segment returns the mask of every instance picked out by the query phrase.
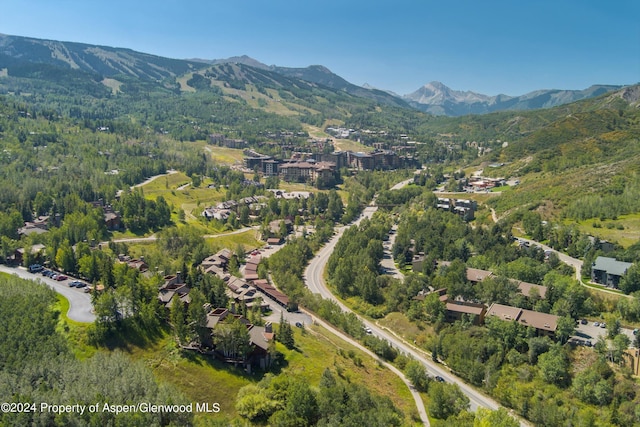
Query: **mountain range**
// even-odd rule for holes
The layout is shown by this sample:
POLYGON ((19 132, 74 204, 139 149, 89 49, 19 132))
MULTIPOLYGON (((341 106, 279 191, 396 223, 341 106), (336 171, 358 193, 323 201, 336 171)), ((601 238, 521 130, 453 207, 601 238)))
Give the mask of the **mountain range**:
POLYGON ((293 68, 267 65, 247 56, 238 56, 225 59, 206 60, 202 59, 173 59, 137 52, 130 49, 91 45, 81 43, 46 40, 0 34, 0 70, 7 69, 9 75, 24 76, 40 72, 42 65, 88 73, 107 78, 123 75, 156 82, 172 79, 216 65, 227 64, 239 64, 292 79, 306 81, 328 89, 371 100, 381 104, 404 108, 413 108, 435 115, 457 116, 509 110, 528 110, 551 107, 597 96, 622 87, 610 85, 595 85, 583 90, 540 90, 519 96, 496 95, 490 96, 468 91, 456 91, 439 82, 431 82, 410 94, 400 96, 392 92, 353 84, 320 65, 313 65, 303 68, 293 68))
POLYGON ((454 90, 439 82, 434 81, 427 84, 416 91, 403 97, 409 104, 423 111, 436 115, 458 116, 470 114, 484 114, 498 111, 515 110, 529 110, 552 107, 577 101, 583 99, 595 97, 614 90, 619 89, 623 86, 605 85, 595 85, 583 90, 538 90, 519 96, 512 96, 504 95, 490 96, 470 91, 460 91, 454 90))

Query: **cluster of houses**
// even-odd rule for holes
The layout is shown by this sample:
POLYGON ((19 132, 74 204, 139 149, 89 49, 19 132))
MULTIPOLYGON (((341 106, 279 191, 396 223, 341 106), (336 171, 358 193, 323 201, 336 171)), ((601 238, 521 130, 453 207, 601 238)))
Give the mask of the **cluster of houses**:
MULTIPOLYGON (((266 311, 269 306, 265 300, 265 296, 289 311, 293 308, 288 297, 274 287, 266 279, 259 279, 257 269, 261 259, 259 255, 251 257, 247 262, 244 271, 244 278, 235 277, 229 274, 227 268, 233 252, 228 249, 223 249, 204 260, 200 267, 205 274, 213 274, 222 279, 226 285, 226 294, 231 300, 231 308, 214 308, 207 304, 207 326, 211 331, 210 337, 216 335, 216 327, 229 316, 233 316, 247 326, 250 337, 250 343, 252 350, 248 358, 242 363, 257 365, 264 368, 270 364, 269 355, 267 351, 269 343, 273 338, 272 324, 268 323, 263 327, 251 324, 247 319, 236 313, 236 307, 246 306, 248 310, 258 306, 261 311, 266 311)), ((189 285, 185 284, 180 273, 174 275, 165 276, 164 284, 159 288, 158 297, 159 301, 168 309, 177 301, 187 305, 191 302, 189 285)), ((202 343, 209 347, 213 347, 213 341, 202 343)), ((228 355, 217 354, 228 359, 228 355)), ((229 359, 235 363, 240 361, 229 359)))
POLYGON ((477 209, 477 202, 473 200, 461 199, 438 198, 436 208, 442 210, 452 212, 458 215, 465 221, 472 221, 475 217, 475 212, 477 209))
POLYGON ((507 185, 507 180, 504 178, 493 178, 478 176, 473 176, 468 179, 467 185, 464 187, 464 191, 469 192, 480 192, 487 191, 493 188, 502 186, 507 185))
MULTIPOLYGON (((475 325, 482 325, 488 316, 493 316, 506 321, 515 321, 525 326, 534 328, 539 335, 554 337, 557 328, 558 316, 501 304, 495 303, 488 307, 482 303, 470 302, 459 298, 453 299, 448 296, 445 288, 431 291, 438 294, 440 299, 445 305, 445 321, 452 322, 460 320, 465 316, 469 316, 475 325)), ((517 287, 520 293, 527 297, 545 299, 547 294, 547 287, 521 281, 510 279, 517 287)), ((466 280, 475 285, 495 275, 490 271, 472 268, 466 268, 466 280)), ((431 292, 421 292, 413 299, 422 300, 431 292)), ((446 265, 446 262, 440 262, 439 265, 446 265)))
MULTIPOLYGON (((40 234, 47 233, 50 226, 59 227, 61 222, 61 217, 59 213, 52 216, 48 215, 41 215, 31 221, 25 221, 23 226, 17 230, 19 236, 28 236, 34 234, 40 234)), ((91 203, 94 208, 98 208, 102 210, 106 227, 109 231, 119 230, 124 228, 120 212, 114 210, 113 205, 105 204, 101 198, 100 200, 91 203)))
MULTIPOLYGON (((32 221, 25 221, 24 226, 18 229, 18 236, 26 236, 34 234, 42 234, 48 232, 50 219, 50 216, 46 215, 47 216, 39 216, 32 221)), ((55 217, 59 222, 59 214, 55 217)))
POLYGON ((264 301, 263 295, 265 295, 278 304, 287 310, 292 309, 289 298, 285 295, 278 291, 265 280, 259 279, 257 272, 258 266, 261 260, 260 255, 251 256, 246 263, 244 271, 244 278, 240 278, 232 276, 227 272, 227 267, 231 256, 231 250, 224 249, 202 261, 201 268, 205 274, 214 274, 223 280, 227 286, 227 294, 236 304, 240 305, 244 304, 249 308, 259 305, 262 310, 269 307, 264 301))
POLYGON ((144 256, 142 256, 138 259, 139 258, 132 258, 131 256, 123 254, 119 254, 117 258, 118 262, 127 264, 131 268, 137 270, 142 273, 147 272, 149 268, 148 264, 145 261, 144 256))
POLYGON ((219 203, 217 205, 208 207, 203 210, 202 215, 209 220, 214 219, 221 221, 226 221, 232 212, 238 213, 239 206, 248 206, 250 215, 258 215, 260 210, 264 205, 265 196, 251 196, 237 200, 230 200, 219 203))
POLYGON ((247 147, 247 141, 240 139, 227 138, 224 134, 212 134, 208 137, 211 144, 212 144, 229 148, 241 149, 247 147))

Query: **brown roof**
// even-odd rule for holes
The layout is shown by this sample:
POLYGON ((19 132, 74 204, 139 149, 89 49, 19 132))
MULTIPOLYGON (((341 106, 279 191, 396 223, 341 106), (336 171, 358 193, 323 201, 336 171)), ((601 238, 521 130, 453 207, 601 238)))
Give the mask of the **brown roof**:
POLYGON ((473 268, 467 268, 466 271, 466 277, 468 281, 473 282, 480 282, 494 274, 490 271, 473 268))
MULTIPOLYGON (((265 332, 265 328, 260 326, 251 325, 248 332, 249 332, 251 343, 265 351, 268 349, 268 341, 267 336, 265 332)), ((270 334, 268 336, 274 336, 270 334)))
POLYGON ((544 313, 528 310, 523 310, 519 320, 520 323, 527 326, 531 326, 537 329, 546 331, 555 332, 557 326, 557 322, 559 317, 555 315, 544 313))
POLYGON ((221 308, 217 308, 209 313, 208 312, 207 319, 207 328, 214 329, 217 324, 217 323, 225 318, 229 313, 227 309, 221 308))
POLYGON ((247 260, 246 264, 247 266, 251 265, 255 265, 257 267, 261 260, 261 256, 259 255, 255 256, 253 256, 247 260))
POLYGON ((257 288, 268 296, 285 306, 289 304, 289 300, 288 296, 284 294, 271 285, 265 280, 257 280, 253 282, 257 288))
POLYGON ((446 310, 450 311, 476 315, 481 316, 485 309, 484 306, 474 306, 462 304, 458 304, 449 302, 446 305, 446 310))
POLYGON ((527 297, 531 295, 531 290, 536 289, 538 294, 542 299, 546 299, 547 288, 546 286, 538 285, 526 282, 517 281, 517 286, 521 293, 527 297))
POLYGON ((518 308, 494 303, 489 309, 486 316, 496 316, 503 320, 514 320, 525 326, 530 326, 540 330, 555 332, 557 326, 557 322, 559 317, 554 315, 528 310, 518 308))
POLYGON ((522 309, 515 307, 494 303, 489 308, 487 312, 487 317, 492 316, 496 316, 503 320, 518 320, 519 316, 521 315, 522 309))

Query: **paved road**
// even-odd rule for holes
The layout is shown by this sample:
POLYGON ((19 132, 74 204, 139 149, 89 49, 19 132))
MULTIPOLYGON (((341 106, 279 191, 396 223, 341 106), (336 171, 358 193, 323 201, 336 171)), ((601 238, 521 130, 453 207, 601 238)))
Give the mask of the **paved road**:
POLYGON ((526 242, 531 245, 537 246, 545 251, 549 251, 554 253, 558 255, 559 260, 569 265, 575 269, 575 276, 578 281, 581 281, 581 270, 583 265, 583 261, 575 258, 573 258, 548 246, 533 240, 522 238, 517 238, 521 241, 526 242))
MULTIPOLYGON (((471 409, 475 411, 479 407, 483 407, 496 410, 501 406, 496 402, 478 391, 450 373, 448 369, 442 365, 433 362, 428 354, 410 345, 387 329, 358 316, 365 326, 372 330, 372 334, 382 339, 386 339, 392 346, 422 363, 431 375, 438 375, 442 377, 448 382, 457 384, 465 395, 469 396, 471 409)), ((326 264, 337 242, 347 227, 339 227, 336 234, 318 253, 312 260, 305 271, 305 281, 309 289, 314 293, 320 294, 324 298, 335 302, 347 313, 353 311, 337 299, 326 286, 323 275, 326 264)), ((357 224, 365 217, 371 218, 377 207, 370 206, 364 209, 362 216, 354 223, 357 224)), ((522 425, 529 425, 521 420, 522 425)))
POLYGON ((24 267, 12 268, 4 265, 0 265, 0 271, 16 275, 25 279, 37 281, 45 284, 69 300, 69 309, 67 316, 72 320, 85 323, 93 323, 96 317, 94 313, 90 295, 81 289, 68 287, 69 280, 59 282, 37 274, 29 273, 24 267))
POLYGON ((309 315, 315 324, 322 326, 329 331, 338 337, 363 351, 373 358, 380 361, 383 365, 389 369, 395 374, 402 379, 409 389, 413 397, 423 425, 430 426, 430 423, 420 394, 402 372, 394 366, 383 360, 378 356, 355 340, 341 331, 319 318, 309 315))

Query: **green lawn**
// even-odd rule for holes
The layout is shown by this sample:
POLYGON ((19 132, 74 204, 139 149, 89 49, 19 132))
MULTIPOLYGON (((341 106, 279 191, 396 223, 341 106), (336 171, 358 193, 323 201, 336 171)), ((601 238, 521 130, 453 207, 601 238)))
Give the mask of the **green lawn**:
POLYGON ((87 331, 90 324, 82 323, 69 319, 67 315, 69 308, 69 302, 65 297, 60 294, 56 294, 57 301, 53 309, 59 312, 59 319, 57 328, 58 332, 67 338, 71 349, 77 359, 83 360, 92 356, 97 351, 96 348, 87 344, 87 331))
MULTIPOLYGON (((225 199, 226 192, 221 190, 206 188, 211 182, 208 180, 204 180, 199 188, 195 188, 190 185, 191 179, 182 172, 178 172, 173 174, 158 178, 153 181, 142 186, 145 197, 155 200, 159 196, 164 197, 168 204, 174 208, 172 219, 178 225, 178 218, 177 213, 180 208, 185 212, 185 219, 187 223, 198 223, 199 213, 203 208, 216 204, 225 199), (190 184, 183 188, 185 184, 190 184)), ((202 225, 203 231, 211 233, 217 231, 213 229, 209 229, 206 225, 202 225)))
POLYGON ((374 147, 368 146, 352 140, 348 139, 334 139, 334 145, 337 150, 345 151, 364 152, 370 152, 374 150, 374 147))
POLYGON ((242 163, 244 157, 242 149, 236 149, 223 147, 212 145, 208 145, 206 150, 210 155, 213 160, 217 163, 232 165, 238 163, 242 163))
POLYGON ((251 249, 263 246, 264 242, 257 240, 256 235, 257 231, 252 229, 242 233, 217 236, 206 239, 213 251, 216 252, 221 249, 228 248, 234 251, 239 244, 242 244, 245 250, 251 249))

